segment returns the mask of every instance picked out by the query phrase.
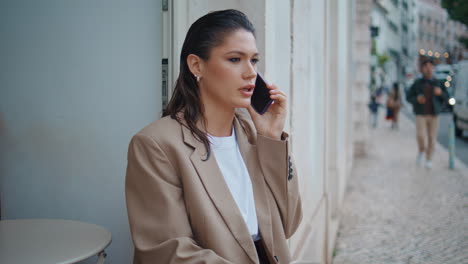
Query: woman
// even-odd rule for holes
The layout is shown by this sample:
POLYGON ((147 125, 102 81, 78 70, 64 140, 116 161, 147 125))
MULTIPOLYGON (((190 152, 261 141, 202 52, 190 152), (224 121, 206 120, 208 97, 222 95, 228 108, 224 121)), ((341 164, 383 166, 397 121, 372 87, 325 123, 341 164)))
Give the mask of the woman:
POLYGON ((388 118, 392 123, 391 128, 394 129, 398 129, 398 119, 399 113, 401 106, 401 100, 398 83, 395 82, 388 96, 387 103, 387 107, 392 114, 390 118, 388 118))
POLYGON ((126 182, 126 196, 130 227, 135 248, 134 263, 289 263, 291 258, 286 241, 296 230, 302 217, 302 213, 296 171, 292 164, 287 134, 283 132, 287 107, 287 96, 274 85, 269 85, 270 97, 275 101, 264 115, 257 114, 249 104, 256 78, 256 65, 258 58, 253 26, 244 14, 235 10, 225 10, 210 13, 197 20, 189 29, 181 51, 179 75, 173 95, 161 119, 144 128, 133 137, 129 146, 126 182))

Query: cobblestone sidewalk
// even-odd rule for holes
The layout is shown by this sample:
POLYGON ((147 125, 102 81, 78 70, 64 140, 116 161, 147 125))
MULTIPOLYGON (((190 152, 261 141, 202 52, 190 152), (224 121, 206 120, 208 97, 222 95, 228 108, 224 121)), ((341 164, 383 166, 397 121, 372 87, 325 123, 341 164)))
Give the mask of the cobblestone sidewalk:
POLYGON ((448 170, 448 155, 446 149, 437 143, 432 170, 416 167, 416 152, 415 125, 406 117, 401 114, 400 131, 389 130, 390 123, 380 121, 379 128, 371 131, 369 152, 367 156, 356 160, 348 184, 343 205, 340 228, 334 253, 334 264, 348 264, 381 263, 398 264, 402 263, 449 264, 468 264, 468 168, 457 159, 455 170, 448 170))

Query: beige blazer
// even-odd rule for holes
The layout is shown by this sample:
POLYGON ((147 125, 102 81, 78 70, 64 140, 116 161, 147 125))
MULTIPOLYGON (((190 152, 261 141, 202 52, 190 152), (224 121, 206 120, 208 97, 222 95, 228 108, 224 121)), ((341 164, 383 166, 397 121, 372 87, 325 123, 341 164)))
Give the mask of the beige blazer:
MULTIPOLYGON (((218 263, 259 263, 254 243, 246 225, 213 155, 205 162, 206 150, 203 144, 196 140, 189 129, 169 117, 165 117, 144 128, 132 138, 129 148, 125 190, 130 227, 135 248, 134 257, 134 264, 173 263, 195 263, 199 264, 218 263)), ((237 112, 234 123, 240 150, 251 178, 260 233, 266 250, 271 263, 290 264, 291 258, 286 241, 296 230, 302 218, 302 214, 296 170, 292 163, 287 135, 284 133, 285 140, 277 141, 258 135, 248 113, 237 112)))

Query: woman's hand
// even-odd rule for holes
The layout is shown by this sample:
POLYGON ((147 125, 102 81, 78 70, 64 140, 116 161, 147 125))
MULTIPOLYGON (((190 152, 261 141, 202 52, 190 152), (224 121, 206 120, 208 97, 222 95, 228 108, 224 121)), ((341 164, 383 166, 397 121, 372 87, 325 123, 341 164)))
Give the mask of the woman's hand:
POLYGON ((270 98, 274 100, 274 101, 263 115, 258 114, 251 105, 247 108, 256 128, 257 132, 262 135, 276 140, 281 140, 281 136, 283 131, 286 118, 287 110, 287 99, 286 94, 279 90, 277 86, 273 84, 267 84, 267 86, 270 90, 270 98))

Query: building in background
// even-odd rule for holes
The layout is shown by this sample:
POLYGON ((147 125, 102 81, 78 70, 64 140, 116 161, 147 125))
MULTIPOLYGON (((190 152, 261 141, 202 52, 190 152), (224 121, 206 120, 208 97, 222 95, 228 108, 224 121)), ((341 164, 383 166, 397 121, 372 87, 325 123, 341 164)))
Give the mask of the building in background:
POLYGON ((447 63, 452 64, 464 59, 463 54, 465 50, 464 46, 458 39, 463 36, 468 36, 467 27, 460 22, 451 20, 446 10, 441 7, 441 0, 417 0, 418 26, 417 48, 421 56, 433 58, 436 63, 447 63))
POLYGON ((446 10, 442 8, 440 0, 373 0, 372 17, 372 27, 375 33, 373 40, 373 53, 371 77, 371 91, 381 87, 388 87, 394 82, 398 82, 408 87, 419 74, 419 59, 428 57, 432 58, 436 64, 441 63, 447 63, 452 64, 464 59, 465 47, 459 40, 462 36, 468 36, 467 27, 461 23, 450 19, 446 10))
POLYGON ((415 77, 418 73, 418 68, 415 63, 418 56, 418 50, 416 45, 417 29, 417 12, 415 0, 401 0, 401 35, 402 73, 402 79, 399 80, 406 86, 410 85, 413 81, 415 77))
POLYGON ((447 24, 448 26, 446 34, 445 50, 451 55, 447 61, 450 63, 456 63, 460 61, 468 58, 465 53, 468 49, 458 40, 462 37, 468 38, 468 30, 467 26, 457 21, 449 20, 447 24))
POLYGON ((373 0, 372 16, 372 26, 378 29, 378 34, 375 38, 374 44, 377 58, 375 72, 379 74, 375 76, 377 88, 381 88, 378 86, 390 87, 393 82, 402 80, 404 76, 403 72, 404 66, 403 64, 404 58, 402 47, 402 41, 404 37, 402 33, 402 18, 406 20, 406 16, 400 12, 400 1, 394 0, 373 0))

